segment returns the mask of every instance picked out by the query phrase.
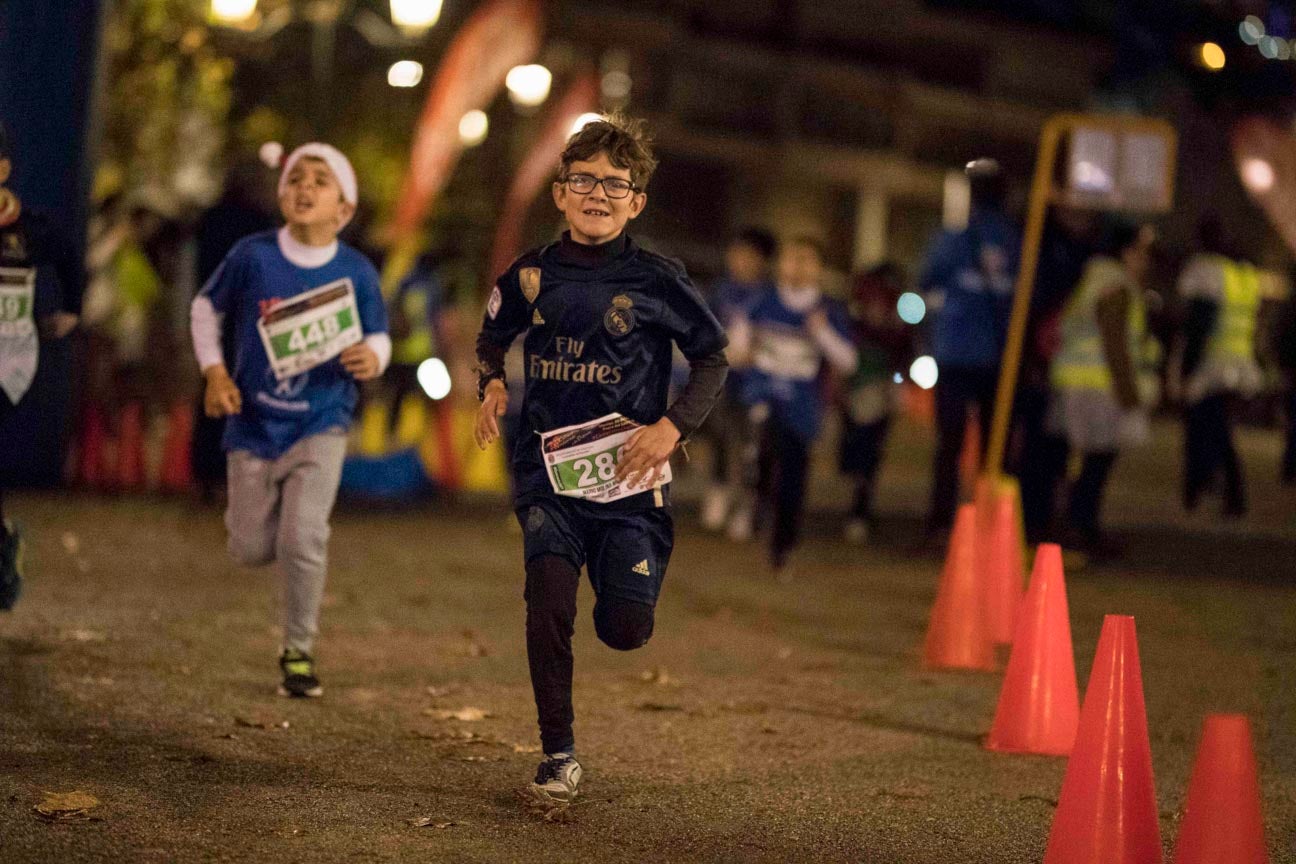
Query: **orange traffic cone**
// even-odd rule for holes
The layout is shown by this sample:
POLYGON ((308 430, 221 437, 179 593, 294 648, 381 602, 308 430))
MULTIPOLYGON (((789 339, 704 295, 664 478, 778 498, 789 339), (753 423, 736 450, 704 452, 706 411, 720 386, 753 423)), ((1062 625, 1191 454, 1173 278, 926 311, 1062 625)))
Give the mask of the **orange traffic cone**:
POLYGON ((160 486, 167 491, 183 492, 189 489, 192 484, 191 448, 194 422, 193 407, 187 403, 174 404, 169 413, 166 437, 164 446, 159 481, 160 486))
POLYGON ((991 730, 985 742, 986 749, 1003 752, 1069 755, 1075 740, 1080 712, 1061 551, 1057 544, 1041 544, 1037 551, 1029 590, 1022 605, 1012 649, 991 730))
POLYGON ((1081 713, 1077 737, 1067 766, 1043 864, 1162 864, 1162 851, 1134 617, 1107 615, 1104 622, 1081 713))
POLYGON ((141 402, 130 402, 122 410, 120 418, 115 484, 117 489, 123 491, 135 491, 143 489, 145 484, 144 437, 144 408, 141 402))
POLYGON ((1215 714, 1206 716, 1201 740, 1191 776, 1185 811, 1173 864, 1267 864, 1268 859, 1264 840, 1257 772, 1248 719, 1242 715, 1215 714))
POLYGON ((102 411, 93 404, 86 407, 81 433, 75 477, 78 482, 90 488, 104 488, 108 483, 108 473, 106 465, 105 451, 107 442, 107 431, 105 418, 102 411))
POLYGON ((976 516, 974 505, 964 503, 958 510, 947 556, 925 639, 923 663, 930 668, 993 670, 995 666, 993 645, 985 628, 983 605, 983 592, 978 584, 975 567, 975 546, 976 516))
POLYGON ((1015 618, 1021 601, 1024 570, 1024 546, 1019 485, 1013 478, 995 478, 982 478, 977 485, 978 546, 977 559, 980 580, 986 591, 986 608, 987 624, 993 641, 1000 644, 1012 643, 1015 618))

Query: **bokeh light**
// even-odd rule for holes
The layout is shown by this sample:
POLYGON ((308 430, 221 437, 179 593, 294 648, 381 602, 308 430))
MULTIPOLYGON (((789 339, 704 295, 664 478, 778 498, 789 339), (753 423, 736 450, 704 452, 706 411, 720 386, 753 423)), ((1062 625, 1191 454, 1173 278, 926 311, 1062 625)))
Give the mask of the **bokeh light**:
POLYGON ((918 386, 925 390, 933 388, 938 381, 938 369, 937 364, 933 357, 925 355, 914 360, 909 370, 910 378, 918 386))
POLYGON ((1265 193, 1272 189, 1275 182, 1275 173, 1273 167, 1268 161, 1258 158, 1248 158, 1241 164, 1241 176, 1245 185, 1254 193, 1265 193))
POLYGON ((429 398, 435 401, 445 398, 451 390, 451 379, 446 364, 439 358, 434 357, 423 361, 417 368, 417 378, 420 385, 429 398))
POLYGON ((905 292, 897 299, 897 315, 907 324, 916 325, 922 321, 926 312, 926 304, 921 296, 913 292, 905 292))
POLYGON ((552 73, 545 67, 537 63, 513 67, 506 76, 506 84, 511 100, 517 105, 524 107, 534 107, 543 103, 548 96, 552 82, 552 73))
POLYGON ((398 26, 406 29, 421 30, 433 26, 439 19, 442 8, 442 0, 390 0, 390 10, 392 22, 398 26))
POLYGON ((422 79, 424 72, 422 64, 416 61, 408 60, 402 60, 395 63, 389 68, 387 79, 390 86, 400 88, 411 88, 417 86, 422 79))
POLYGON ((602 115, 597 113, 583 113, 573 123, 570 132, 571 136, 579 132, 590 123, 603 119, 602 115))
POLYGON ((489 118, 484 112, 476 108, 465 113, 460 121, 458 129, 461 143, 466 147, 472 147, 481 143, 485 138, 489 129, 489 118))
POLYGON ((1199 55, 1202 65, 1209 70, 1216 71, 1222 70, 1226 64, 1226 58, 1225 53, 1221 46, 1213 42, 1205 42, 1199 46, 1199 55))
POLYGON ((211 14, 213 19, 222 23, 236 24, 244 22, 256 12, 257 0, 211 0, 211 14))

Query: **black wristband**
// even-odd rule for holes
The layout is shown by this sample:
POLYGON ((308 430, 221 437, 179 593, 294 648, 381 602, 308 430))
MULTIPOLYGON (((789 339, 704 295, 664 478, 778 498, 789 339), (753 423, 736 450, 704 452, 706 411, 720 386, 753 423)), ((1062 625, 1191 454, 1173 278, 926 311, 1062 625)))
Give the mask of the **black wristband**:
POLYGON ((505 377, 502 372, 483 373, 479 378, 478 385, 478 397, 479 403, 484 401, 486 388, 491 381, 498 380, 506 384, 505 377))

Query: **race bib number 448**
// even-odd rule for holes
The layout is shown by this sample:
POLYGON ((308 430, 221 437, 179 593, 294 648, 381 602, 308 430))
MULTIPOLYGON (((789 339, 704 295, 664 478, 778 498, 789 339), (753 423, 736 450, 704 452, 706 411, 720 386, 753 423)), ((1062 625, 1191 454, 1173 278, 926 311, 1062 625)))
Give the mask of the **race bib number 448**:
POLYGON ((34 333, 33 309, 35 270, 26 268, 0 268, 0 338, 24 338, 34 333))
MULTIPOLYGON (((598 503, 604 503, 644 492, 644 488, 637 486, 633 488, 615 479, 615 472, 626 442, 640 426, 622 415, 614 413, 587 423, 558 429, 541 434, 541 446, 547 475, 556 494, 581 498, 598 503)), ((670 466, 667 462, 656 485, 661 486, 671 481, 670 466)))
POLYGON ((258 329, 275 377, 281 380, 301 374, 334 358, 346 348, 361 341, 363 337, 353 283, 345 278, 303 293, 279 303, 258 321, 258 329))

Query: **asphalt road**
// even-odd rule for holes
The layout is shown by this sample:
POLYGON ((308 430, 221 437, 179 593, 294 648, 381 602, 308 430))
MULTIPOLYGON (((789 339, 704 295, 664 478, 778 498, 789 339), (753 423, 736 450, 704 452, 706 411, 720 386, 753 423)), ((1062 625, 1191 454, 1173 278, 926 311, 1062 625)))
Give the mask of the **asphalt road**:
MULTIPOLYGON (((631 655, 608 650, 593 638, 588 586, 583 586, 577 635, 576 737, 587 779, 566 823, 545 823, 513 798, 538 760, 523 640, 519 535, 508 529, 504 505, 479 500, 403 513, 348 504, 336 517, 320 659, 327 696, 307 703, 278 699, 273 575, 232 567, 224 553, 220 512, 184 502, 29 493, 11 496, 8 509, 28 527, 31 579, 18 608, 0 616, 0 862, 697 861, 1032 862, 1041 860, 1065 766, 1063 759, 993 755, 978 746, 994 712, 999 676, 923 672, 916 662, 941 556, 917 545, 916 520, 925 492, 919 441, 899 439, 881 505, 887 516, 875 545, 859 550, 838 544, 832 512, 843 494, 826 480, 815 489, 818 512, 789 586, 768 578, 759 546, 736 547, 695 530, 686 506, 652 642, 631 655), (48 792, 86 791, 100 802, 80 819, 50 822, 33 812, 48 792)), ((1263 478, 1275 446, 1266 436, 1247 438, 1257 515, 1241 525, 1176 512, 1172 431, 1161 427, 1156 447, 1118 469, 1111 513, 1130 553, 1123 563, 1067 575, 1077 666, 1083 691, 1104 613, 1134 614, 1137 622, 1163 842, 1172 851, 1202 717, 1209 711, 1246 711, 1253 720, 1271 862, 1296 860, 1296 497, 1263 478)))

